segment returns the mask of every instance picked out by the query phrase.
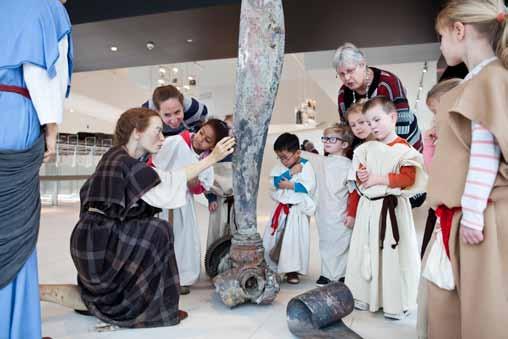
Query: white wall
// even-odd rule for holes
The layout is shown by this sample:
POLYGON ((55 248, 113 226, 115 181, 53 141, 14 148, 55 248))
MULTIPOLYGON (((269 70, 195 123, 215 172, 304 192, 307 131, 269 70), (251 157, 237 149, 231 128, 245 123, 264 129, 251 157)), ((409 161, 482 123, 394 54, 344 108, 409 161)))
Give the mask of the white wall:
MULTIPOLYGON (((158 66, 80 73, 74 75, 72 93, 70 98, 66 104, 67 108, 61 130, 65 132, 91 131, 110 133, 114 128, 114 124, 119 115, 128 108, 138 106, 151 96, 151 91, 157 86, 158 66)), ((304 54, 286 55, 282 78, 272 117, 272 124, 281 124, 294 123, 294 108, 308 98, 317 100, 317 118, 319 122, 337 122, 337 93, 340 83, 330 65, 329 52, 323 52, 318 59, 315 54, 304 54)), ((188 66, 180 65, 180 76, 186 77, 188 73, 197 76, 198 86, 193 94, 207 105, 212 115, 220 117, 233 112, 235 101, 235 79, 236 59, 193 62, 188 66), (187 74, 183 74, 186 68, 187 74)), ((400 77, 407 91, 410 104, 413 109, 423 64, 423 62, 407 62, 403 63, 375 65, 377 67, 391 71, 400 77)), ((436 62, 431 60, 428 64, 429 71, 425 74, 423 90, 417 112, 421 129, 427 129, 431 120, 431 116, 424 102, 426 93, 436 81, 436 62)), ((378 60, 390 60, 386 55, 382 59, 378 60)))

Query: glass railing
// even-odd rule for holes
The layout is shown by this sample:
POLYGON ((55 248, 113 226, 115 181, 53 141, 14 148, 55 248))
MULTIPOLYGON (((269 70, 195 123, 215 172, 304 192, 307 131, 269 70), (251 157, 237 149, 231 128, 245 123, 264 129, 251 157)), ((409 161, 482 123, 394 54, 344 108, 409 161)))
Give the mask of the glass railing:
POLYGON ((79 202, 79 191, 85 181, 94 171, 100 158, 112 146, 112 139, 101 140, 98 146, 95 137, 89 137, 84 140, 78 141, 77 135, 70 135, 63 138, 59 138, 57 145, 56 161, 54 162, 43 164, 40 170, 40 176, 41 182, 40 186, 42 203, 46 206, 55 206, 62 202, 79 202))

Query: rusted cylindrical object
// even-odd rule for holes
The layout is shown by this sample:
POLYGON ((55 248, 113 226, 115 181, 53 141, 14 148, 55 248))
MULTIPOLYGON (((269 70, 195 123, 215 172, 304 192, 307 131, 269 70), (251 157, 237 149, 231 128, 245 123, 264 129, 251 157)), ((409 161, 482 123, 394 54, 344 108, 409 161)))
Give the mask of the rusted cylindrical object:
POLYGON ((340 282, 328 284, 324 287, 317 288, 293 298, 288 304, 287 309, 288 324, 291 331, 299 332, 303 329, 320 329, 338 322, 352 312, 354 308, 354 301, 351 292, 347 286, 340 282))

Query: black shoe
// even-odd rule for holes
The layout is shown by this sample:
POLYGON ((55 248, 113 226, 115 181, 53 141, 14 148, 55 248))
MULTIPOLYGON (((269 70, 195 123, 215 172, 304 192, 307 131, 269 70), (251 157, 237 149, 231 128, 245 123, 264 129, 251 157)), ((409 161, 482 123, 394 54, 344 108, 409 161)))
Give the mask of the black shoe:
POLYGON ((344 283, 345 283, 345 277, 343 277, 339 279, 339 282, 344 283))
POLYGON ((190 287, 188 286, 181 286, 180 289, 180 295, 186 295, 190 293, 190 287))
POLYGON ((320 276, 318 280, 316 282, 317 285, 320 286, 324 286, 330 283, 331 281, 327 278, 323 276, 320 276))
POLYGON ((288 272, 290 273, 286 273, 286 279, 289 284, 299 284, 300 282, 299 277, 297 272, 288 272))

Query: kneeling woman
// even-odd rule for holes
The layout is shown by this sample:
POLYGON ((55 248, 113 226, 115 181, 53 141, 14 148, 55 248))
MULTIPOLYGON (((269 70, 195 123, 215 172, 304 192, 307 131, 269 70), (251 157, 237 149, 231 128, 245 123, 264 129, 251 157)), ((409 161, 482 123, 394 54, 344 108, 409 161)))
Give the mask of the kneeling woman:
POLYGON ((41 299, 62 304, 77 310, 87 310, 96 317, 108 323, 124 327, 153 327, 174 325, 187 316, 186 312, 178 310, 180 284, 174 249, 174 239, 172 227, 167 222, 154 216, 162 208, 175 208, 183 206, 186 202, 187 182, 204 170, 233 152, 234 140, 228 137, 217 144, 210 156, 197 163, 184 168, 167 172, 147 166, 144 160, 149 153, 157 153, 163 144, 162 121, 155 111, 142 108, 135 108, 123 113, 116 125, 114 146, 103 156, 94 173, 86 182, 80 192, 81 207, 80 218, 71 236, 71 254, 78 272, 78 285, 51 285, 41 286, 41 299))

